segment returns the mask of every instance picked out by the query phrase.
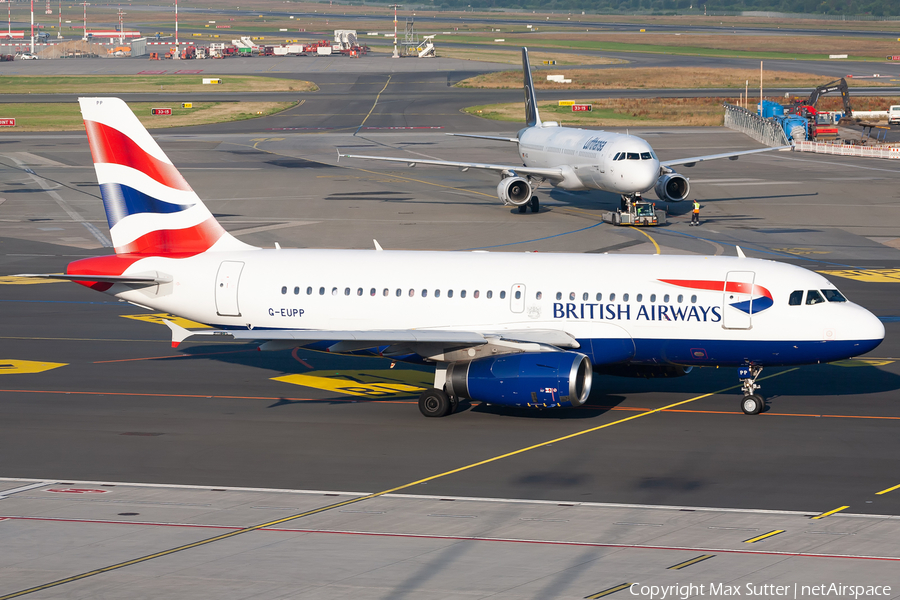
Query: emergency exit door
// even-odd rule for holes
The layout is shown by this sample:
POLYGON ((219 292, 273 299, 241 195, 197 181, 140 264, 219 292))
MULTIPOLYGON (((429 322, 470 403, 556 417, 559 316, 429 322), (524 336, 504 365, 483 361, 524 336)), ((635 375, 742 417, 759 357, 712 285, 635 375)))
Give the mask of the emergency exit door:
POLYGON ((723 327, 729 329, 748 329, 752 327, 753 298, 752 294, 755 276, 755 272, 743 271, 733 271, 727 273, 723 305, 723 327))
POLYGON ((220 266, 217 274, 215 286, 215 296, 217 312, 219 316, 241 316, 238 301, 238 296, 239 282, 244 263, 236 261, 223 261, 220 266))
POLYGON ((510 294, 510 303, 511 311, 515 313, 520 313, 524 312, 525 306, 525 284, 514 284, 511 289, 510 294))

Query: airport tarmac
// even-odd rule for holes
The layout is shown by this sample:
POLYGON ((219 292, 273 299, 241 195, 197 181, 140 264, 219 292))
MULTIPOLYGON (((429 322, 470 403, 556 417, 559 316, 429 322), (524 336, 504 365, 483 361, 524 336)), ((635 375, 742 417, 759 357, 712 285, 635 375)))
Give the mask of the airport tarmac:
MULTIPOLYGON (((225 227, 245 242, 268 247, 329 247, 415 249, 568 252, 734 254, 738 244, 748 256, 788 261, 825 273, 845 294, 883 318, 888 336, 871 358, 764 372, 769 409, 757 418, 741 414, 733 369, 701 369, 672 381, 597 376, 586 408, 560 411, 515 411, 473 403, 447 419, 424 419, 417 410, 415 389, 428 384, 429 372, 379 359, 348 358, 305 351, 262 353, 249 344, 186 344, 174 352, 160 316, 69 283, 27 283, 6 274, 61 271, 73 258, 109 253, 106 225, 85 137, 79 133, 5 135, 0 146, 0 305, 3 309, 0 358, 0 490, 0 600, 38 586, 29 597, 468 597, 585 598, 628 583, 892 585, 888 598, 899 596, 897 524, 900 517, 898 315, 895 289, 900 278, 899 172, 892 161, 776 152, 684 168, 703 207, 701 228, 690 228, 687 203, 670 205, 671 224, 646 231, 601 224, 600 213, 619 204, 617 196, 596 192, 541 191, 542 213, 521 215, 498 203, 493 174, 336 160, 336 150, 484 161, 515 161, 511 146, 444 136, 445 131, 515 134, 517 124, 488 123, 457 113, 440 116, 439 129, 388 129, 411 118, 380 102, 366 114, 331 115, 335 130, 272 130, 261 119, 252 132, 213 126, 154 134, 225 227)), ((759 147, 752 139, 725 129, 630 129, 648 140, 663 159, 759 147)))

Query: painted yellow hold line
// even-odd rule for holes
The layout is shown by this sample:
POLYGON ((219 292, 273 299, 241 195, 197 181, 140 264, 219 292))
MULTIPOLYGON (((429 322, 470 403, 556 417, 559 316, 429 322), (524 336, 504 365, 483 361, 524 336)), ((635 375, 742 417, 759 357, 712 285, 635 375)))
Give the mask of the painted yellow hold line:
POLYGON ((848 506, 843 506, 813 517, 811 519, 820 519, 834 514, 850 507, 848 506))
POLYGON ((633 226, 629 226, 630 228, 635 230, 639 232, 645 236, 651 241, 655 248, 657 255, 661 255, 661 251, 660 247, 654 239, 647 233, 641 229, 633 226))
POLYGON ((898 489, 900 489, 900 484, 899 484, 892 487, 888 488, 876 493, 876 495, 882 495, 898 489))
POLYGON ((774 530, 767 533, 746 540, 742 543, 754 543, 759 541, 785 532, 785 530, 774 530))
POLYGON ((625 583, 615 586, 585 597, 586 600, 593 599, 598 599, 612 594, 630 587, 635 584, 629 583, 625 583))
POLYGON ((679 570, 697 563, 713 558, 716 555, 702 555, 686 561, 666 568, 669 570, 679 570))

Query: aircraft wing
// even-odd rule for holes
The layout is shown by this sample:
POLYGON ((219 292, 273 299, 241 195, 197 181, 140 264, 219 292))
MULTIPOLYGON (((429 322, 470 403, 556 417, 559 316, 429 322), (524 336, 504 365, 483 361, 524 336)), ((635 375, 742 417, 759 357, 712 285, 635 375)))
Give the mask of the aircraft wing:
POLYGON ((495 136, 479 135, 473 134, 469 134, 447 133, 446 135, 452 136, 485 139, 497 141, 510 142, 517 143, 519 142, 518 138, 512 138, 495 136))
POLYGON ((224 330, 210 329, 188 330, 170 321, 164 321, 172 332, 172 346, 176 347, 183 341, 193 336, 227 336, 237 340, 274 342, 270 347, 282 347, 300 346, 321 341, 334 342, 341 352, 350 349, 364 349, 387 345, 417 343, 436 344, 462 348, 486 344, 492 339, 497 339, 562 348, 577 348, 581 345, 568 333, 557 330, 511 330, 478 332, 410 329, 398 330, 278 330, 268 329, 246 330, 224 330))
POLYGON ((701 156, 660 162, 661 167, 670 167, 680 165, 692 166, 699 162, 727 158, 736 161, 739 156, 777 150, 788 150, 793 148, 793 146, 780 146, 778 147, 773 147, 742 151, 701 156))
POLYGON ((349 158, 406 163, 410 168, 420 164, 455 167, 465 171, 469 169, 480 169, 501 172, 513 172, 517 174, 535 175, 553 180, 562 180, 564 176, 560 168, 533 168, 521 166, 503 165, 480 163, 460 162, 423 159, 343 154, 338 153, 339 158, 349 158))

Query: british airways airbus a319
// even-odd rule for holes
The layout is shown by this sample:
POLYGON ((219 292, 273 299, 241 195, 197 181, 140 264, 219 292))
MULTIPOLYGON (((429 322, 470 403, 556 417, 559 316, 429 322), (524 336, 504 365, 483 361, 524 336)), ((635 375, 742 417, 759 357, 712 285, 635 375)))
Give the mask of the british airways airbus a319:
POLYGON ((798 267, 771 261, 737 257, 398 251, 358 250, 263 249, 244 244, 225 231, 123 101, 113 98, 82 98, 80 104, 116 254, 77 260, 68 265, 66 275, 27 275, 68 279, 143 307, 164 311, 213 327, 191 331, 170 322, 174 346, 192 336, 224 336, 261 342, 261 349, 308 348, 336 353, 378 355, 402 361, 435 365, 434 386, 421 394, 418 407, 426 417, 441 417, 454 412, 461 397, 497 405, 542 408, 584 405, 590 395, 593 371, 623 375, 675 376, 703 366, 736 366, 743 385, 742 411, 753 415, 765 407, 755 382, 763 367, 828 362, 861 355, 877 347, 885 335, 882 323, 866 309, 849 301, 823 276, 798 267))
POLYGON ((339 153, 337 157, 406 163, 410 167, 420 164, 495 171, 502 177, 497 187, 497 196, 506 205, 515 205, 522 214, 530 207, 533 212, 539 212, 539 199, 533 192, 544 183, 569 191, 594 189, 621 194, 624 200, 631 200, 652 189, 662 201, 679 202, 687 198, 690 192, 689 179, 671 169, 678 165, 692 166, 698 162, 726 158, 734 160, 743 155, 787 149, 791 146, 732 152, 665 161, 660 161, 648 142, 637 136, 617 133, 560 126, 558 122, 541 120, 537 106, 527 49, 522 47, 526 127, 520 130, 515 138, 468 134, 447 134, 462 137, 477 138, 516 143, 522 165, 510 165, 448 161, 402 157, 371 156, 339 153))

